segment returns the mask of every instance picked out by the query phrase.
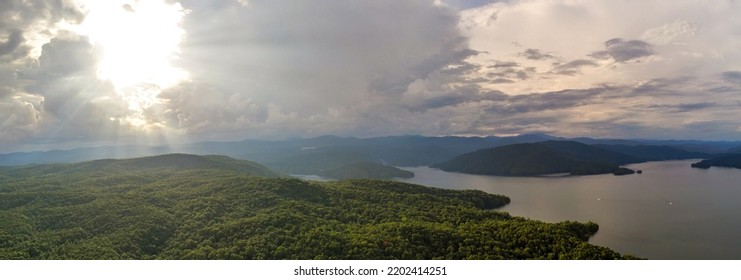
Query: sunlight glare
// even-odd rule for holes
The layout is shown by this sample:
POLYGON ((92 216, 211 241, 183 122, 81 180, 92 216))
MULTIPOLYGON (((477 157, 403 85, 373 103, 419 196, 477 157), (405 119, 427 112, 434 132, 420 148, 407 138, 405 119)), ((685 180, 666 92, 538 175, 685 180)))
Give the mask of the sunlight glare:
MULTIPOLYGON (((169 4, 163 1, 100 1, 94 0, 84 3, 89 12, 79 31, 88 36, 93 44, 101 48, 102 56, 99 61, 97 76, 102 80, 109 80, 128 104, 130 110, 139 112, 159 102, 157 95, 162 91, 188 78, 187 72, 172 65, 172 61, 178 58, 179 44, 186 32, 180 26, 181 19, 187 12, 179 3, 169 4)), ((138 126, 147 124, 142 119, 134 119, 130 124, 138 126)))

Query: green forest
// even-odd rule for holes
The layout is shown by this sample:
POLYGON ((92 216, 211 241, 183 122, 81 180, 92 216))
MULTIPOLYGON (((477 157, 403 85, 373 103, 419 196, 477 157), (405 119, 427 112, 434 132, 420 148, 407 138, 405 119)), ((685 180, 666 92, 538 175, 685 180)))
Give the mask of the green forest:
POLYGON ((597 224, 572 222, 548 223, 511 216, 503 212, 493 210, 510 202, 509 198, 474 190, 445 190, 392 181, 357 179, 328 182, 315 182, 283 177, 255 163, 222 157, 205 157, 186 155, 168 155, 131 160, 108 160, 83 163, 0 168, 0 259, 370 259, 612 259, 629 258, 607 248, 591 245, 586 240, 598 230, 597 224))
POLYGON ((534 176, 550 174, 565 173, 572 175, 585 175, 608 174, 622 175, 633 174, 632 170, 620 167, 621 164, 640 162, 641 161, 625 154, 572 141, 545 141, 547 142, 516 144, 481 150, 461 155, 448 161, 436 164, 431 166, 450 172, 457 172, 473 174, 508 176, 534 176))
POLYGON ((713 166, 722 167, 736 168, 741 169, 741 154, 728 154, 724 155, 721 155, 714 158, 703 160, 699 162, 691 164, 691 167, 696 168, 708 169, 713 166))

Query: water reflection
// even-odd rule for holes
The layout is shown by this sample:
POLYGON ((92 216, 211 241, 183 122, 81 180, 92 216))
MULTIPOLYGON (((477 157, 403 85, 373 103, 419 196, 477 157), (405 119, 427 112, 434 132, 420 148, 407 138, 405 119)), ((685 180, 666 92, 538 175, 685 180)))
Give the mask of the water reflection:
POLYGON ((620 252, 653 259, 741 259, 741 242, 736 241, 741 234, 741 222, 736 213, 741 213, 741 170, 724 168, 694 169, 689 167, 692 160, 678 161, 652 162, 632 165, 628 168, 643 170, 643 174, 625 176, 603 175, 547 178, 541 177, 508 177, 486 176, 451 173, 425 167, 406 169, 416 174, 415 178, 400 180, 424 185, 455 189, 473 188, 509 196, 513 202, 501 209, 514 215, 552 222, 568 220, 593 221, 600 225, 600 231, 591 239, 589 243, 609 247, 620 252))

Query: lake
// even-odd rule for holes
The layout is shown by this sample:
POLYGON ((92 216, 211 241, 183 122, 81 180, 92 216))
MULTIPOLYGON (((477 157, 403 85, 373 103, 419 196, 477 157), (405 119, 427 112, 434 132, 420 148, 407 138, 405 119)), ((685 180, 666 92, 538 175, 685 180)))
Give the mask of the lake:
POLYGON ((551 222, 570 220, 585 222, 590 221, 598 223, 600 228, 597 234, 590 239, 590 243, 608 247, 621 253, 652 259, 741 259, 741 220, 738 215, 741 211, 741 170, 715 167, 708 170, 691 168, 690 164, 698 160, 685 160, 641 163, 626 166, 635 170, 643 170, 643 174, 622 176, 606 175, 551 177, 506 177, 473 175, 447 172, 426 167, 404 168, 415 173, 415 178, 398 180, 430 186, 451 189, 477 189, 492 193, 509 196, 512 200, 510 204, 500 209, 513 215, 551 222))

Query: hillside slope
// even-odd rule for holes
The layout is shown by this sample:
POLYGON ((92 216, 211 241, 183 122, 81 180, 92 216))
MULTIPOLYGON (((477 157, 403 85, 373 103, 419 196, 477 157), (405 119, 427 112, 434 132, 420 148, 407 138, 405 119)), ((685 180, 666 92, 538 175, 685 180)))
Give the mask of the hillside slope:
POLYGON ((18 168, 0 168, 0 259, 611 259, 624 257, 614 251, 587 243, 588 238, 598 230, 597 224, 572 222, 546 223, 517 217, 491 210, 509 203, 509 198, 472 190, 462 191, 438 189, 391 181, 353 180, 319 183, 289 178, 258 177, 242 171, 242 163, 221 158, 176 156, 118 161, 101 161, 76 164, 74 172, 46 173, 51 166, 24 167, 20 175, 18 168))
POLYGON ((741 154, 728 154, 704 160, 692 164, 691 167, 696 168, 708 169, 713 166, 722 167, 738 168, 741 169, 741 154))
POLYGON ((509 176, 532 176, 561 173, 568 173, 572 175, 584 175, 613 173, 617 174, 630 173, 627 169, 619 167, 619 165, 639 161, 627 155, 572 141, 548 141, 544 142, 509 145, 490 149, 485 149, 459 156, 452 159, 432 166, 447 171, 474 174, 509 176))

